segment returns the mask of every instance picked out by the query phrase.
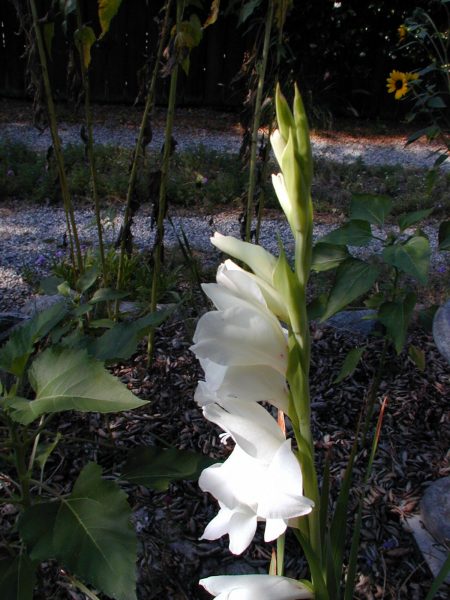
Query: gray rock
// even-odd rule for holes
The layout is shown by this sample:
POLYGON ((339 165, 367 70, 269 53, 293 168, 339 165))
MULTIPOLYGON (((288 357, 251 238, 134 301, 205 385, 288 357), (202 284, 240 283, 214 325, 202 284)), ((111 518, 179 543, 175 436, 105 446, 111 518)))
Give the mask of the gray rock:
POLYGON ((22 311, 23 314, 30 317, 39 312, 41 312, 60 302, 64 301, 64 297, 58 294, 52 295, 38 295, 31 299, 23 306, 22 311))
POLYGON ((450 543, 450 476, 435 481, 429 485, 425 492, 421 502, 421 518, 426 528, 435 539, 443 544, 450 543))
POLYGON ((450 299, 445 304, 438 309, 433 320, 433 337, 439 351, 446 359, 450 364, 450 299))
POLYGON ((342 311, 333 316, 324 323, 336 329, 346 331, 366 337, 373 333, 377 325, 376 317, 377 311, 368 309, 361 310, 350 310, 342 311))
MULTIPOLYGON (((406 517, 405 528, 413 534, 418 547, 422 554, 430 570, 434 577, 438 575, 448 555, 448 550, 440 544, 436 543, 435 539, 424 526, 421 516, 416 514, 406 517)), ((449 574, 445 580, 445 584, 450 584, 450 576, 449 574)))

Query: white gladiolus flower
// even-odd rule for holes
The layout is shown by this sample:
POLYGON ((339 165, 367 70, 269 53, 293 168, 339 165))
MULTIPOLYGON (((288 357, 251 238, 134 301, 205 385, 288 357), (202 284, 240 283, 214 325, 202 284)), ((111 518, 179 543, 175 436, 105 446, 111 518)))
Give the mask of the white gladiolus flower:
POLYGON ((219 501, 220 511, 207 527, 203 535, 204 539, 217 539, 228 532, 230 539, 230 550, 237 555, 245 550, 251 542, 255 533, 257 520, 266 520, 265 541, 272 541, 285 532, 289 520, 309 513, 313 507, 313 502, 302 495, 303 482, 300 466, 291 449, 291 441, 285 439, 276 422, 264 408, 257 404, 229 400, 225 405, 226 409, 216 404, 207 404, 203 409, 206 418, 221 426, 236 441, 236 446, 230 456, 224 463, 213 465, 202 472, 199 481, 200 489, 209 492, 219 501))
POLYGON ((213 576, 203 579, 199 582, 210 594, 214 595, 216 600, 295 600, 310 599, 314 598, 314 594, 298 581, 285 577, 261 574, 260 575, 213 576))

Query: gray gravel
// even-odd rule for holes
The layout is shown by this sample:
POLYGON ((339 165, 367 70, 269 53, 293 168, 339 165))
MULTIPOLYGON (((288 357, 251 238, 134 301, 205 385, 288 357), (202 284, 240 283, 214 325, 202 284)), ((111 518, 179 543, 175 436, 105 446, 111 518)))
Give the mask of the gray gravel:
MULTIPOLYGON (((33 292, 26 280, 28 275, 44 276, 49 274, 53 263, 59 261, 68 252, 61 247, 65 230, 64 211, 60 208, 51 208, 30 206, 25 208, 0 208, 0 311, 17 310, 33 292)), ((216 215, 174 217, 173 222, 179 233, 182 225, 192 247, 205 253, 211 261, 219 261, 220 253, 211 246, 209 239, 215 231, 228 235, 239 237, 239 225, 236 214, 228 213, 216 215)), ((288 254, 292 254, 293 246, 290 231, 285 221, 277 219, 266 219, 263 223, 260 240, 261 245, 274 254, 278 252, 277 234, 279 234, 287 250, 288 254)), ((96 231, 93 212, 89 210, 78 210, 77 221, 81 243, 84 248, 92 246, 96 239, 96 231)), ((133 231, 136 246, 142 249, 151 248, 154 241, 154 231, 150 230, 150 215, 141 215, 136 218, 133 231)), ((436 226, 429 225, 423 228, 429 237, 434 252, 432 262, 433 268, 441 270, 445 268, 446 253, 435 253, 437 243, 436 226)), ((114 242, 120 226, 122 216, 118 213, 114 219, 105 221, 105 238, 107 242, 114 242)), ((353 248, 354 256, 362 256, 380 248, 380 242, 376 241, 370 248, 353 248)), ((165 239, 168 246, 177 245, 176 236, 171 226, 167 222, 165 239)), ((315 240, 329 232, 334 226, 319 224, 314 229, 315 240)), ((377 235, 381 235, 379 231, 373 230, 377 235)))
MULTIPOLYGON (((26 281, 30 275, 34 277, 49 274, 53 262, 58 261, 65 252, 61 247, 65 229, 64 212, 59 208, 31 207, 22 205, 14 208, 0 207, 0 311, 18 309, 32 293, 32 289, 26 281)), ((313 136, 313 154, 335 160, 350 162, 361 160, 369 164, 400 164, 404 166, 430 166, 435 158, 426 145, 412 145, 405 148, 403 142, 364 144, 353 140, 340 143, 313 136)), ((209 238, 215 231, 239 237, 239 225, 235 214, 222 214, 213 218, 209 216, 174 218, 175 225, 179 228, 181 223, 193 247, 208 253, 212 259, 219 259, 219 253, 210 247, 209 238)), ((241 140, 239 133, 234 129, 224 132, 205 129, 200 122, 195 128, 181 127, 173 132, 180 150, 201 144, 220 151, 238 152, 241 140)), ((50 144, 50 134, 48 130, 41 133, 29 124, 22 122, 0 123, 0 139, 24 143, 38 150, 46 150, 50 144)), ((95 124, 95 139, 97 143, 134 147, 138 130, 133 126, 112 127, 95 124)), ((277 232, 290 252, 292 248, 290 233, 284 221, 265 220, 261 235, 261 244, 273 253, 277 252, 277 232)), ((81 241, 84 246, 92 246, 96 238, 93 213, 88 210, 78 210, 77 219, 81 241)), ((142 248, 151 248, 155 234, 150 230, 150 216, 138 215, 133 231, 136 245, 142 248)), ((63 144, 80 143, 79 126, 63 123, 59 127, 63 144)), ((122 221, 119 213, 113 222, 106 223, 106 240, 111 242, 115 239, 122 221)), ((153 134, 152 146, 158 148, 163 143, 163 132, 161 127, 155 126, 153 134)), ((433 268, 444 269, 446 257, 433 252, 433 268)), ((436 227, 431 225, 425 229, 430 238, 432 249, 436 249, 436 227)), ((171 245, 176 244, 176 236, 168 224, 166 230, 166 244, 171 245)), ((327 225, 317 225, 314 234, 316 239, 326 234, 331 227, 327 225)), ((354 251, 361 253, 361 248, 354 251)))

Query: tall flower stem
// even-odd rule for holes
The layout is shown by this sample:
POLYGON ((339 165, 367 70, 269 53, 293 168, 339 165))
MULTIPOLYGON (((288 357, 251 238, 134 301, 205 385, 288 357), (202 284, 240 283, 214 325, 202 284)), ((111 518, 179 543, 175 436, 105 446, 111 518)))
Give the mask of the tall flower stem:
POLYGON ((246 217, 246 228, 245 237, 246 241, 250 241, 251 237, 251 230, 252 212, 256 182, 256 159, 258 139, 258 134, 260 122, 263 91, 269 52, 270 38, 273 19, 274 5, 274 0, 268 0, 268 5, 266 17, 264 39, 262 57, 258 67, 258 81, 253 121, 250 158, 249 171, 249 181, 247 198, 246 217))
MULTIPOLYGON (((167 34, 172 0, 167 0, 165 8, 164 19, 162 24, 156 58, 148 91, 137 140, 133 156, 127 191, 126 205, 124 214, 123 231, 127 231, 130 218, 130 210, 137 177, 140 150, 142 146, 145 130, 149 117, 153 110, 157 77, 167 34)), ((119 263, 116 288, 120 289, 122 285, 125 256, 126 235, 123 235, 121 241, 119 263)))
POLYGON ((83 261, 72 202, 68 186, 63 154, 59 137, 55 110, 49 76, 44 43, 40 27, 38 21, 38 15, 35 0, 29 0, 39 56, 41 65, 44 87, 46 96, 49 120, 54 152, 56 157, 61 190, 66 218, 67 230, 69 238, 72 262, 74 268, 78 268, 79 273, 83 271, 83 261))
MULTIPOLYGON (((174 120, 178 72, 179 67, 176 63, 171 74, 167 116, 166 121, 164 149, 161 172, 161 180, 159 194, 158 212, 156 228, 156 238, 154 255, 153 260, 153 270, 150 309, 153 313, 156 310, 161 273, 162 258, 164 238, 164 220, 166 211, 167 193, 167 185, 171 151, 171 142, 174 120)), ((147 359, 148 364, 151 363, 154 341, 154 330, 151 330, 148 339, 148 343, 147 350, 148 354, 147 359)), ((178 0, 177 5, 176 27, 178 28, 181 21, 184 9, 184 0, 178 0)))
MULTIPOLYGON (((99 250, 104 284, 107 285, 108 279, 107 265, 106 265, 101 218, 100 204, 98 190, 96 164, 94 149, 91 105, 90 100, 90 85, 88 71, 85 64, 82 48, 80 54, 80 65, 84 95, 86 125, 87 129, 87 153, 89 162, 94 203, 98 240, 99 250)), ((76 7, 77 28, 80 32, 83 25, 81 10, 80 0, 77 0, 76 7)))

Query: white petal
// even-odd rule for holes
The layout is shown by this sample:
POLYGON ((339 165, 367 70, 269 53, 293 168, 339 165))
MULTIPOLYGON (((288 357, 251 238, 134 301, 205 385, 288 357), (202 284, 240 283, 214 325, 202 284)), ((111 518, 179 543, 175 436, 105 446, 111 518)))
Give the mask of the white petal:
POLYGON ((267 543, 276 539, 286 531, 287 525, 286 521, 282 519, 267 519, 265 528, 264 539, 267 543))
POLYGON ((209 593, 215 596, 216 600, 298 600, 315 598, 313 593, 308 590, 299 582, 290 578, 267 575, 239 575, 235 576, 214 576, 203 579, 199 582, 209 593))
POLYGON ((229 535, 229 550, 234 554, 240 554, 246 550, 251 543, 255 534, 257 525, 257 518, 254 512, 238 510, 234 512, 230 520, 229 535))
POLYGON ((283 174, 280 173, 276 175, 272 175, 272 183, 281 206, 289 221, 290 221, 290 218, 292 210, 292 205, 288 195, 284 179, 283 174))
POLYGON ((218 310, 225 310, 237 306, 250 307, 255 306, 255 308, 261 307, 267 311, 267 306, 261 291, 255 283, 250 281, 252 286, 245 294, 244 290, 239 296, 236 290, 217 284, 212 283, 202 284, 202 289, 218 310))
POLYGON ((266 463, 268 465, 272 460, 285 440, 282 432, 274 418, 263 407, 256 403, 245 403, 235 399, 230 398, 222 401, 223 407, 216 404, 208 404, 203 407, 204 417, 217 424, 232 436, 238 446, 246 453, 253 458, 266 463))
POLYGON ((286 146, 286 142, 285 141, 278 130, 275 130, 272 134, 270 138, 271 144, 276 158, 279 165, 281 166, 282 156, 286 146))
POLYGON ((239 240, 231 236, 225 236, 216 232, 211 239, 211 243, 225 253, 247 264, 252 270, 256 274, 272 285, 273 274, 276 264, 276 260, 274 256, 260 246, 239 240))
POLYGON ((209 312, 202 316, 198 322, 194 337, 194 344, 190 349, 200 358, 207 358, 221 365, 248 365, 267 364, 278 370, 281 374, 286 374, 288 349, 285 335, 276 318, 271 315, 253 309, 238 306, 222 311, 215 311, 209 312))
POLYGON ((205 529, 204 534, 198 539, 203 540, 201 539, 213 540, 217 539, 228 533, 230 525, 230 521, 234 513, 229 509, 223 506, 219 511, 216 516, 209 523, 205 529))
POLYGON ((295 456, 290 448, 290 440, 286 440, 274 457, 267 471, 265 480, 266 488, 261 496, 257 511, 259 516, 267 519, 272 518, 278 518, 287 519, 304 515, 309 513, 314 506, 314 502, 302 495, 303 489, 301 468, 295 456))
MULTIPOLYGON (((242 401, 262 401, 267 402, 273 405, 287 413, 289 404, 289 395, 285 377, 274 369, 267 365, 244 366, 246 367, 236 366, 228 367, 224 373, 221 382, 217 386, 218 378, 214 379, 213 386, 219 398, 238 398, 242 401)), ((205 374, 209 386, 210 380, 208 371, 205 374)))

